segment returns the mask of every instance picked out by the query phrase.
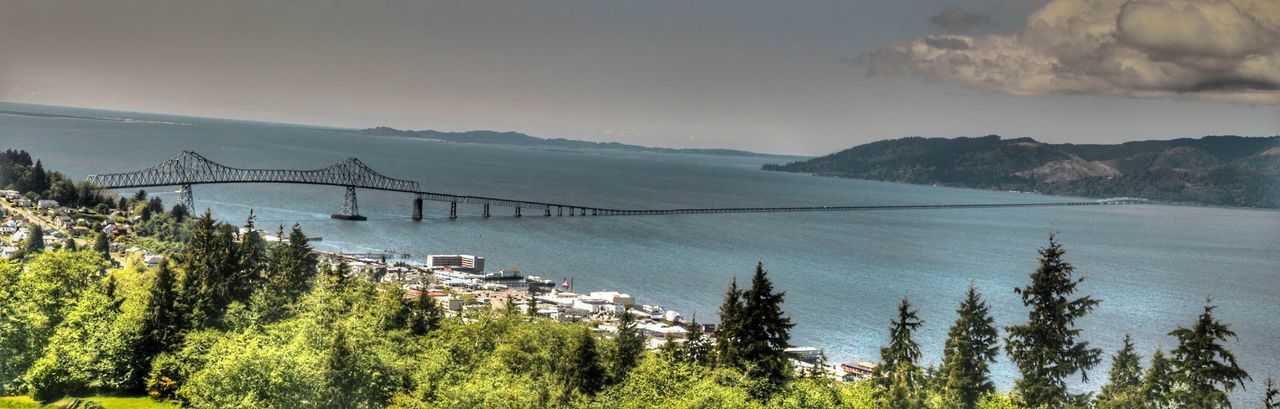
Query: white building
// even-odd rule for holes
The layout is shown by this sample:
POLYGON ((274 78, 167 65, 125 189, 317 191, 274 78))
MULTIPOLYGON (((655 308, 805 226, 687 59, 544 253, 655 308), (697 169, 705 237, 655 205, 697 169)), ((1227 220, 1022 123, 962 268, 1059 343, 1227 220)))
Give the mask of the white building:
POLYGON ((635 301, 633 297, 627 294, 611 291, 600 291, 596 292, 591 292, 586 298, 593 299, 628 307, 635 305, 635 301))
POLYGON ((58 207, 58 202, 55 200, 46 199, 42 199, 37 202, 37 207, 44 209, 50 209, 58 207))

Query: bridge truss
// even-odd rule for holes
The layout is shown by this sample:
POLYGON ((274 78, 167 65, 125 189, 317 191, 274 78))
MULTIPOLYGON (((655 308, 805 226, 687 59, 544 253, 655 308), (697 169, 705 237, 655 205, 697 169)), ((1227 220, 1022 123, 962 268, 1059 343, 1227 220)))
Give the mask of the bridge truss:
POLYGON ((833 206, 720 208, 646 209, 616 209, 556 203, 474 196, 422 191, 417 181, 388 177, 375 171, 356 158, 350 158, 324 168, 311 170, 257 169, 234 168, 217 163, 191 151, 185 151, 150 168, 131 172, 90 175, 87 180, 101 188, 118 189, 175 186, 179 187, 178 202, 193 211, 193 197, 190 186, 202 184, 241 183, 284 183, 341 186, 345 188, 343 204, 333 218, 352 220, 366 220, 359 212, 355 189, 359 188, 415 194, 412 219, 422 219, 422 205, 424 200, 450 203, 450 218, 457 218, 457 203, 482 205, 482 217, 489 217, 491 205, 513 209, 515 217, 521 217, 524 210, 539 212, 544 216, 658 215, 728 213, 894 210, 961 208, 1026 207, 1141 204, 1150 202, 1143 199, 1119 198, 1071 202, 970 204, 833 206))

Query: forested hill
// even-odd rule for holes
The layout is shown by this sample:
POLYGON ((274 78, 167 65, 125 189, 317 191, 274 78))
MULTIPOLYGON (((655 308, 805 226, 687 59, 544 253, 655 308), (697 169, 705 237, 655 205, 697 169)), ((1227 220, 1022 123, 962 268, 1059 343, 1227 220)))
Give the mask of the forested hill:
POLYGON ((1265 137, 1213 136, 1156 141, 1139 141, 1113 145, 1087 144, 1047 144, 1028 138, 1006 139, 992 135, 983 137, 937 138, 913 137, 870 143, 821 157, 778 165, 764 165, 765 170, 812 173, 820 175, 924 184, 1007 190, 1035 191, 1051 194, 1093 197, 1140 197, 1154 200, 1215 205, 1280 208, 1280 136, 1265 137))
POLYGON ((650 147, 612 142, 596 142, 558 138, 540 138, 517 132, 505 132, 482 130, 459 132, 447 132, 431 130, 402 130, 386 127, 378 127, 361 130, 361 133, 372 135, 407 137, 449 142, 558 148, 579 149, 587 148, 594 149, 607 149, 667 153, 697 154, 723 156, 769 157, 794 157, 786 155, 776 155, 729 149, 685 149, 650 147))

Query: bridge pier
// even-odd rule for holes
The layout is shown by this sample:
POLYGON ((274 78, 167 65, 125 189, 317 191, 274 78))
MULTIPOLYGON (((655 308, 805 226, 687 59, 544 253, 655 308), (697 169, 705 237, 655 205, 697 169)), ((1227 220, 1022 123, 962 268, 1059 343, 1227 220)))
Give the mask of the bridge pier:
POLYGON ((550 217, 551 215, 551 211, 549 207, 545 207, 544 210, 544 217, 550 217))
POLYGON ((563 216, 563 207, 561 206, 557 206, 557 216, 563 216))
POLYGON ((346 186, 346 191, 344 195, 344 201, 338 213, 331 214, 331 218, 344 220, 359 221, 367 220, 366 217, 359 215, 358 208, 358 204, 356 195, 355 186, 346 186))
POLYGON ((178 193, 177 204, 181 205, 188 210, 189 213, 196 214, 194 207, 193 209, 194 202, 190 184, 181 184, 178 193))
POLYGON ((592 209, 592 216, 597 216, 598 214, 598 210, 596 209, 592 209))
POLYGON ((412 220, 416 221, 420 221, 423 217, 423 199, 420 197, 418 197, 413 200, 413 205, 412 220))
POLYGON ((457 217, 457 203, 455 200, 454 202, 450 202, 450 211, 449 218, 452 219, 456 219, 457 217))
POLYGON ((520 206, 516 206, 514 209, 514 217, 521 217, 521 208, 520 206))
POLYGON ((490 217, 490 205, 487 203, 483 205, 483 210, 482 217, 486 218, 490 217))

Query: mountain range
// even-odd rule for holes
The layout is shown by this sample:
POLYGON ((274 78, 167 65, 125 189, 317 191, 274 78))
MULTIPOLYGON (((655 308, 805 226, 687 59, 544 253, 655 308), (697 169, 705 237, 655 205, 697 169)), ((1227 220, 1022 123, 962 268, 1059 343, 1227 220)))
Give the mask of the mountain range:
POLYGON ((558 138, 540 138, 517 132, 506 132, 483 130, 456 132, 449 132, 430 130, 402 130, 386 127, 363 129, 359 132, 370 135, 406 137, 448 142, 539 147, 571 149, 606 149, 663 153, 673 153, 730 156, 796 158, 797 156, 768 154, 728 149, 703 149, 693 148, 689 149, 650 147, 612 142, 596 142, 558 138))
POLYGON ((819 175, 922 184, 933 184, 973 188, 1028 191, 1059 195, 1090 197, 1137 197, 1160 201, 1228 206, 1274 208, 1280 207, 1280 136, 1265 137, 1214 136, 1168 140, 1137 141, 1111 145, 1099 144, 1050 144, 1027 138, 1004 139, 995 135, 980 137, 938 138, 912 137, 874 142, 816 158, 763 166, 764 170, 809 173, 819 175))

